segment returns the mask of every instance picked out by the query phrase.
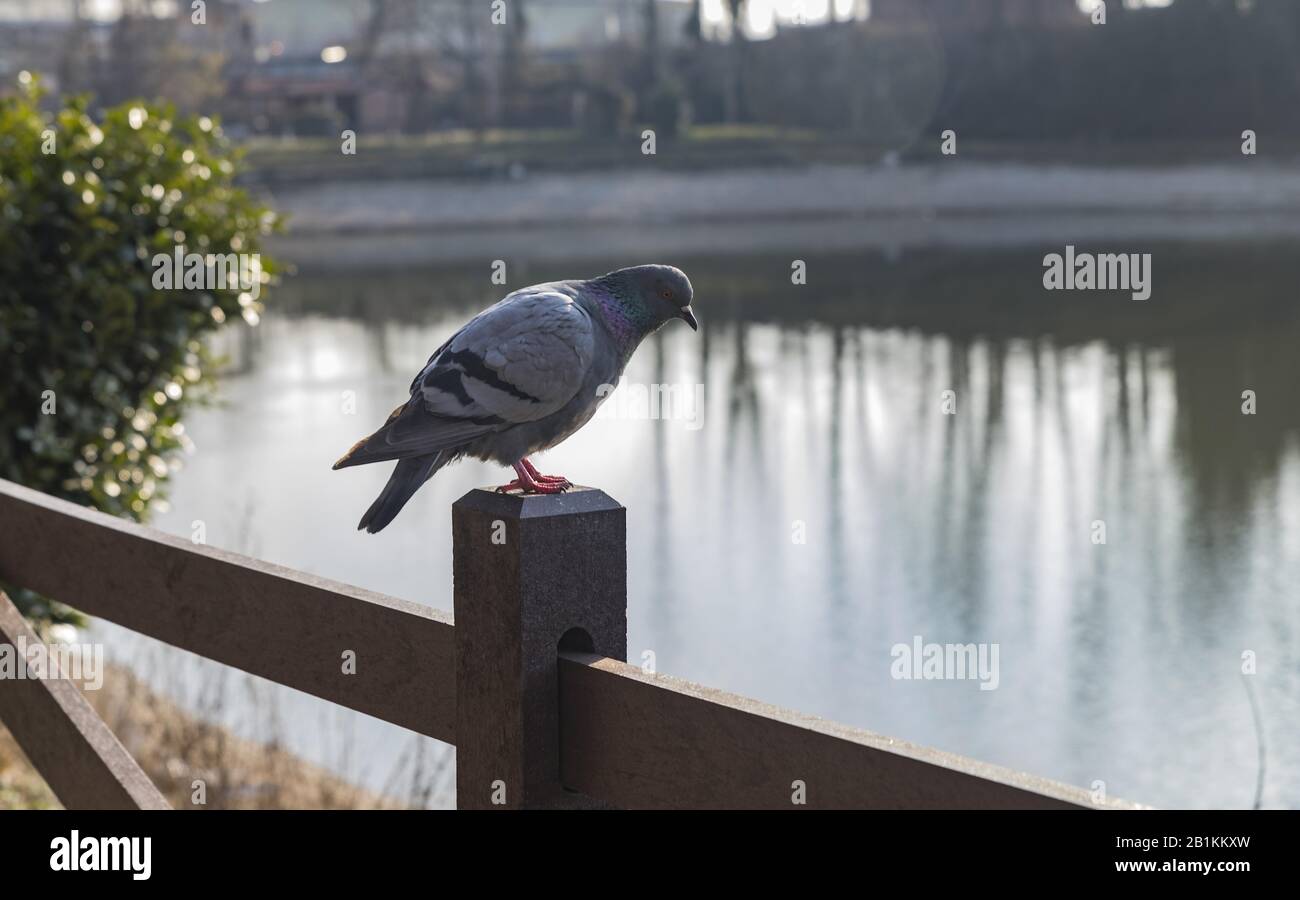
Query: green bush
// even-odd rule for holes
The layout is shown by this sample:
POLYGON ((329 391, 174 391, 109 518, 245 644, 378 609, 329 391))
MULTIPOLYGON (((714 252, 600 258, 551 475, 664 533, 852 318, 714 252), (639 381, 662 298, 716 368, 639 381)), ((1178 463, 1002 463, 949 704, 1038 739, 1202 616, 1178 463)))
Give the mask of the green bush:
MULTIPOLYGON (((187 441, 181 421, 186 407, 206 396, 212 363, 202 338, 236 316, 257 324, 261 290, 242 292, 237 284, 221 289, 156 289, 153 258, 183 244, 189 254, 259 253, 261 238, 279 225, 274 214, 233 185, 237 156, 211 119, 177 116, 171 107, 134 102, 111 108, 95 121, 86 98, 71 99, 53 116, 42 112, 38 84, 24 73, 17 94, 0 99, 0 418, 0 477, 113 514, 143 521, 152 506, 162 501, 165 483, 187 441)), ((68 619, 68 611, 25 592, 10 592, 32 617, 54 621, 68 619)), ((263 258, 264 282, 275 268, 263 258)))

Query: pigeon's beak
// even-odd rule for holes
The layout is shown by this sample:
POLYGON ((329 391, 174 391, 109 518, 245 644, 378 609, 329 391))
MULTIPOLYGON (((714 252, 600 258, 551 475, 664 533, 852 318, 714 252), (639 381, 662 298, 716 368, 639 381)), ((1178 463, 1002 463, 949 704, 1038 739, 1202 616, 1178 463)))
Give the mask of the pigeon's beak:
POLYGON ((688 324, 694 331, 698 331, 699 324, 691 308, 688 306, 681 310, 680 318, 688 324))

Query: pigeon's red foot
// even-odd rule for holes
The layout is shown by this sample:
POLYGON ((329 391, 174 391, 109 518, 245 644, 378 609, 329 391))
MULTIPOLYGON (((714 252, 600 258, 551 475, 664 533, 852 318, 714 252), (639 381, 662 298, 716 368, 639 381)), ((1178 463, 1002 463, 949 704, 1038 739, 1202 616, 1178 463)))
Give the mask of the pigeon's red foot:
POLYGON ((506 493, 517 490, 523 493, 550 494, 563 493, 570 486, 567 482, 563 484, 555 483, 543 483, 534 481, 524 482, 519 479, 515 479, 508 483, 497 488, 497 492, 506 493))
POLYGON ((572 487, 572 482, 564 476, 554 476, 541 474, 532 464, 527 458, 521 459, 521 464, 534 481, 539 484, 544 484, 559 485, 565 488, 572 487))
POLYGON ((525 493, 553 494, 562 492, 573 486, 571 482, 562 476, 548 476, 540 474, 527 459, 523 459, 513 465, 518 477, 507 484, 497 488, 497 492, 507 493, 513 490, 518 490, 525 493))

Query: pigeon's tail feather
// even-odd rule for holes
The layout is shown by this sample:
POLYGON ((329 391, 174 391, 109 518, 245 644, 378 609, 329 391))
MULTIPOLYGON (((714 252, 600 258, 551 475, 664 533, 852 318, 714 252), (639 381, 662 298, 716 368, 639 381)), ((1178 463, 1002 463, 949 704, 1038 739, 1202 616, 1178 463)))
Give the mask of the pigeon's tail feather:
POLYGON ((390 523, 419 488, 439 469, 448 461, 446 453, 435 453, 429 455, 399 460, 382 492, 366 511, 358 526, 358 530, 365 530, 370 533, 377 533, 390 523))
POLYGON ((444 451, 452 451, 490 432, 498 430, 504 425, 503 420, 493 416, 460 419, 436 415, 427 411, 421 403, 409 402, 393 410, 384 425, 375 432, 359 441, 332 466, 335 470, 352 466, 410 458, 425 457, 444 451))
POLYGON ((346 467, 380 461, 371 450, 371 442, 382 436, 402 414, 406 408, 406 403, 393 410, 384 425, 374 433, 356 442, 332 467, 335 470, 346 467))

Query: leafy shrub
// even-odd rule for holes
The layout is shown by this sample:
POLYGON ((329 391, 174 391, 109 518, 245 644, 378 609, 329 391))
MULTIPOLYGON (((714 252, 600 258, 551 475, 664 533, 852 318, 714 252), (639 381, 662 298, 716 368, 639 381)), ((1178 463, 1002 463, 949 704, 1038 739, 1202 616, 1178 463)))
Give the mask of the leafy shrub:
MULTIPOLYGON (((17 94, 0 99, 0 428, 0 477, 120 516, 144 520, 152 504, 161 502, 167 478, 187 440, 180 420, 187 406, 205 396, 213 363, 202 338, 236 316, 256 325, 261 304, 236 284, 219 290, 154 288, 154 258, 183 244, 191 254, 259 253, 261 238, 277 227, 276 216, 233 185, 238 158, 211 119, 177 116, 170 106, 131 102, 106 110, 97 122, 85 97, 70 100, 53 116, 42 112, 39 85, 24 73, 17 94)), ((58 621, 68 612, 22 591, 15 596, 31 616, 58 621)), ((264 260, 265 281, 275 268, 264 260)))

